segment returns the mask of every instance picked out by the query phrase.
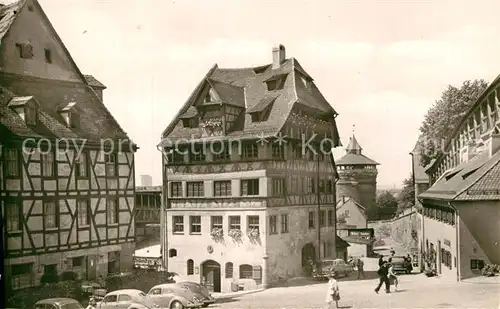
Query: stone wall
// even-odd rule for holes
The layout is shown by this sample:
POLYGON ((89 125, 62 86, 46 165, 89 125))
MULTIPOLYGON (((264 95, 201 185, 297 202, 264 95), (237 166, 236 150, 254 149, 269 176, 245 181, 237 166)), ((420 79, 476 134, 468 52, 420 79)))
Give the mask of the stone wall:
POLYGON ((368 228, 374 228, 375 236, 378 239, 382 239, 390 237, 397 243, 408 249, 412 247, 420 247, 421 231, 421 215, 414 210, 404 211, 403 214, 391 220, 371 221, 368 222, 368 228), (412 231, 416 232, 416 235, 412 235, 412 231))

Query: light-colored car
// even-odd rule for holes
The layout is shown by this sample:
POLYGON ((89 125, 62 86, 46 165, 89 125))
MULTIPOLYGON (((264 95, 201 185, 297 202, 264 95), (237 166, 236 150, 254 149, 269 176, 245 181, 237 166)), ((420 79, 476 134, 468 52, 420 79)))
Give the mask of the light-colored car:
POLYGON ((83 309, 83 307, 77 300, 69 298, 49 298, 51 299, 47 299, 41 300, 35 303, 34 308, 37 309, 83 309))
POLYGON ((207 307, 211 304, 215 303, 217 301, 216 300, 211 294, 206 287, 198 283, 194 282, 187 281, 183 281, 176 284, 187 286, 190 290, 195 296, 195 297, 203 302, 203 306, 201 307, 207 307))
POLYGON ((154 303, 150 297, 142 291, 134 289, 124 289, 118 290, 106 294, 101 302, 97 303, 97 309, 153 309, 158 308, 154 303))
POLYGON ((155 286, 151 288, 148 294, 151 298, 155 304, 161 308, 179 309, 188 308, 197 308, 203 306, 203 301, 197 298, 193 292, 185 285, 183 285, 176 283, 168 283, 155 286))
POLYGON ((318 267, 313 270, 313 277, 316 279, 326 279, 331 272, 335 272, 336 276, 340 276, 347 277, 353 270, 352 266, 348 264, 342 259, 325 259, 320 262, 318 267))

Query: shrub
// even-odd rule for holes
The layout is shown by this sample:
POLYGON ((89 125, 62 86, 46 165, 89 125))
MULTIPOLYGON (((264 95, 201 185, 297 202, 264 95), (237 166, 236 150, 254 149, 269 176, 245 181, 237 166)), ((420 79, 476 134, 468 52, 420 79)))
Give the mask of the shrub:
POLYGON ((63 272, 60 276, 60 281, 77 281, 79 276, 78 275, 77 273, 70 271, 65 271, 67 272, 63 272))

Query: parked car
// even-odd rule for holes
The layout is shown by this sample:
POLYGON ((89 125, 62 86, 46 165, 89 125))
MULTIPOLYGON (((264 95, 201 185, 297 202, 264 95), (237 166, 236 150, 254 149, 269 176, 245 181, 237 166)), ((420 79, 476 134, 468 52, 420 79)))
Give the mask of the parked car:
POLYGON ((393 267, 393 271, 396 272, 410 273, 409 272, 406 257, 402 256, 395 256, 391 257, 391 263, 393 267))
POLYGON ((207 307, 211 304, 215 303, 217 301, 216 300, 211 294, 206 287, 198 283, 194 282, 184 281, 185 282, 180 282, 177 284, 187 286, 197 299, 199 299, 203 302, 203 306, 201 307, 207 307))
POLYGON ((161 308, 179 309, 188 308, 196 308, 201 307, 204 305, 203 301, 196 296, 186 285, 182 285, 177 283, 168 283, 154 286, 148 293, 151 298, 155 304, 161 308))
POLYGON ((51 299, 47 299, 41 300, 35 303, 34 308, 37 309, 83 309, 83 307, 77 300, 69 298, 49 298, 51 299))
POLYGON ((327 279, 329 274, 333 272, 338 276, 347 277, 354 269, 342 259, 326 259, 328 260, 323 260, 319 262, 319 266, 313 270, 313 278, 318 280, 323 279, 327 279))
POLYGON ((139 290, 133 289, 124 289, 122 290, 117 290, 106 294, 101 302, 98 302, 96 308, 99 309, 153 309, 157 308, 151 298, 143 292, 139 290))

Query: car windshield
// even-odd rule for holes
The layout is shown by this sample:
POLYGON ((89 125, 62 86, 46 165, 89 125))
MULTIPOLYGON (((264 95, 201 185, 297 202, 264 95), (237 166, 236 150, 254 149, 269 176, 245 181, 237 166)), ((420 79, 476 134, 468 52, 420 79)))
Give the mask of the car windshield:
POLYGON ((334 266, 335 264, 333 260, 325 260, 327 261, 322 261, 322 263, 321 263, 323 268, 328 267, 334 266))
POLYGON ((83 308, 81 304, 74 302, 76 303, 71 303, 65 304, 61 306, 60 305, 61 309, 81 309, 83 308))
POLYGON ((396 257, 394 258, 393 256, 392 261, 394 263, 400 263, 404 262, 404 258, 400 257, 396 257))

